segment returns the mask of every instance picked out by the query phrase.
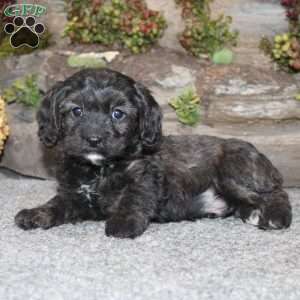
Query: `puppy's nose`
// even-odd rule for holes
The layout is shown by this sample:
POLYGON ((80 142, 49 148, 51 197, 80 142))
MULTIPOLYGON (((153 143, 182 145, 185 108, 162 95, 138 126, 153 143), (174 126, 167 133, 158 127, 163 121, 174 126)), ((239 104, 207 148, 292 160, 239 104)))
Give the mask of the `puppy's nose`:
POLYGON ((98 136, 91 136, 87 138, 88 143, 89 141, 90 146, 95 147, 101 142, 101 138, 98 136))

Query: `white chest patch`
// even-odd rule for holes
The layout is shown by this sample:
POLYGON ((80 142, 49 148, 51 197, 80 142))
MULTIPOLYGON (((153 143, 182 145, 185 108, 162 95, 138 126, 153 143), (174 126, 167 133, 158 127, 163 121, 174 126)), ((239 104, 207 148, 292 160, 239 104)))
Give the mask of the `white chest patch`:
POLYGON ((217 216, 222 216, 227 212, 228 208, 228 206, 224 199, 223 199, 218 195, 215 192, 213 188, 210 188, 200 195, 199 200, 201 203, 202 208, 201 208, 204 213, 210 214, 214 214, 217 216))
POLYGON ((105 158, 101 155, 96 153, 91 153, 89 154, 88 154, 84 157, 87 159, 93 164, 96 165, 101 165, 101 161, 105 158))

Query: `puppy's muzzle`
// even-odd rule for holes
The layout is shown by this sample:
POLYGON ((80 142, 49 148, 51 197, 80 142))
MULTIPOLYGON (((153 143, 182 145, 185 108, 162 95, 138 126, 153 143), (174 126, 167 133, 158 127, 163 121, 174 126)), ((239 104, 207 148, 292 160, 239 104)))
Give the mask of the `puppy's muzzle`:
POLYGON ((90 146, 95 148, 100 144, 102 139, 98 136, 91 136, 87 137, 87 140, 90 146))

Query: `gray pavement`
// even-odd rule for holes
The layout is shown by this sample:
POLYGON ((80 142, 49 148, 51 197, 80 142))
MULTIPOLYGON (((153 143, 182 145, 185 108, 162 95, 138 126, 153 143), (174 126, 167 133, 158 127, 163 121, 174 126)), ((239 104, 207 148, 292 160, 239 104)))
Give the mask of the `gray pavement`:
POLYGON ((19 209, 32 207, 44 202, 55 193, 55 183, 48 181, 9 178, 0 174, 0 299, 10 300, 37 299, 53 300, 68 299, 98 299, 133 300, 138 299, 165 300, 234 299, 238 300, 249 299, 273 299, 279 300, 300 299, 300 190, 288 189, 293 206, 294 218, 292 227, 285 231, 264 232, 233 218, 222 220, 200 220, 196 222, 171 223, 162 225, 153 224, 145 234, 135 240, 121 240, 105 237, 103 222, 88 222, 75 225, 65 225, 47 230, 22 231, 13 224, 13 217, 19 209))

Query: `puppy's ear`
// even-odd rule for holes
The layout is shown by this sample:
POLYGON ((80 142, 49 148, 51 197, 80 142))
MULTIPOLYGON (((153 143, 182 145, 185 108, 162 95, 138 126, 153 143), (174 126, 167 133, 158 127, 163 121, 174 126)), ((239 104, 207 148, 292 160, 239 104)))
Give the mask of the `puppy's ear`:
POLYGON ((59 113, 59 105, 65 97, 68 90, 70 90, 70 87, 65 87, 62 82, 59 82, 45 95, 42 101, 39 109, 37 113, 37 121, 39 126, 38 133, 40 139, 43 144, 48 147, 52 147, 56 145, 59 139, 61 126, 61 117, 59 113))
POLYGON ((162 127, 161 129, 162 114, 159 106, 151 94, 149 90, 142 85, 136 82, 135 86, 137 97, 137 103, 139 110, 139 118, 140 134, 140 138, 142 142, 143 150, 146 152, 152 152, 156 151, 159 147, 161 143, 162 137, 162 127))

